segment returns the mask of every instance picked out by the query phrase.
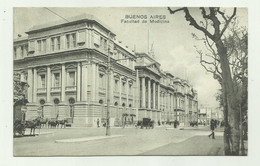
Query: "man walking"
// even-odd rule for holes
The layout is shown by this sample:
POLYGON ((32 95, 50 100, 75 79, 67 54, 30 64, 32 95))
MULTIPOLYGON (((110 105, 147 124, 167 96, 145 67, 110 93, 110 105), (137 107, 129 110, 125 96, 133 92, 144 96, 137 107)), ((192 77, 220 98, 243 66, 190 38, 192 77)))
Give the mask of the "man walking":
POLYGON ((100 127, 99 123, 100 123, 98 118, 97 120, 97 127, 99 128, 100 127))
POLYGON ((210 128, 212 132, 209 136, 208 134, 209 139, 212 135, 212 139, 215 139, 215 132, 214 134, 215 126, 215 122, 212 118, 210 124, 210 128))

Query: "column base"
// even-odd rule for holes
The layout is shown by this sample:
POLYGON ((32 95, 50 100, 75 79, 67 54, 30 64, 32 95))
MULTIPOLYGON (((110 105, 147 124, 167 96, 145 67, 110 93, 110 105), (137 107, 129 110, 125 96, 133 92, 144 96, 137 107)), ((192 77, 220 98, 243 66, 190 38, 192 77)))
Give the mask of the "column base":
POLYGON ((39 114, 39 110, 38 110, 40 105, 39 105, 36 103, 27 103, 26 106, 27 109, 25 113, 25 120, 32 120, 40 116, 39 114))

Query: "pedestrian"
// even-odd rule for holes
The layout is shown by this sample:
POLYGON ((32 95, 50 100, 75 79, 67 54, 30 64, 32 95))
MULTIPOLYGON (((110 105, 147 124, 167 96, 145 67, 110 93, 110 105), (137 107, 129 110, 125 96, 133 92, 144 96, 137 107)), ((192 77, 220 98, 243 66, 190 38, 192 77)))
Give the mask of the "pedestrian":
POLYGON ((210 138, 212 135, 212 139, 215 139, 215 132, 214 134, 215 126, 215 121, 212 119, 211 118, 210 124, 211 134, 207 136, 210 138))
POLYGON ((97 120, 97 127, 99 128, 100 127, 99 123, 100 123, 98 118, 97 120))

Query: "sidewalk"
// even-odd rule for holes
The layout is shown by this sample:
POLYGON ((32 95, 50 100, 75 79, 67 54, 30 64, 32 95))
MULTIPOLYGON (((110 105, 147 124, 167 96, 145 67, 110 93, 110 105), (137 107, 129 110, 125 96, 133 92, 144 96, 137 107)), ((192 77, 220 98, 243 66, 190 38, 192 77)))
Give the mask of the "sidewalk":
POLYGON ((224 155, 223 146, 224 148, 223 137, 221 136, 216 136, 216 139, 209 139, 208 136, 197 136, 190 138, 185 141, 178 143, 172 143, 146 152, 138 155, 163 155, 161 154, 168 155, 185 155, 204 156, 222 156, 224 155))

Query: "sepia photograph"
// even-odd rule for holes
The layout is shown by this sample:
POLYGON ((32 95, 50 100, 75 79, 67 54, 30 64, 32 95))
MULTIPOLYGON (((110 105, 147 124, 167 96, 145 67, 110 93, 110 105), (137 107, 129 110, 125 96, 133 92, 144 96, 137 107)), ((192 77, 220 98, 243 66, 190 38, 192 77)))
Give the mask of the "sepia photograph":
POLYGON ((13 7, 13 147, 13 157, 70 157, 93 156, 248 156, 248 146, 248 7, 242 7, 13 7))

